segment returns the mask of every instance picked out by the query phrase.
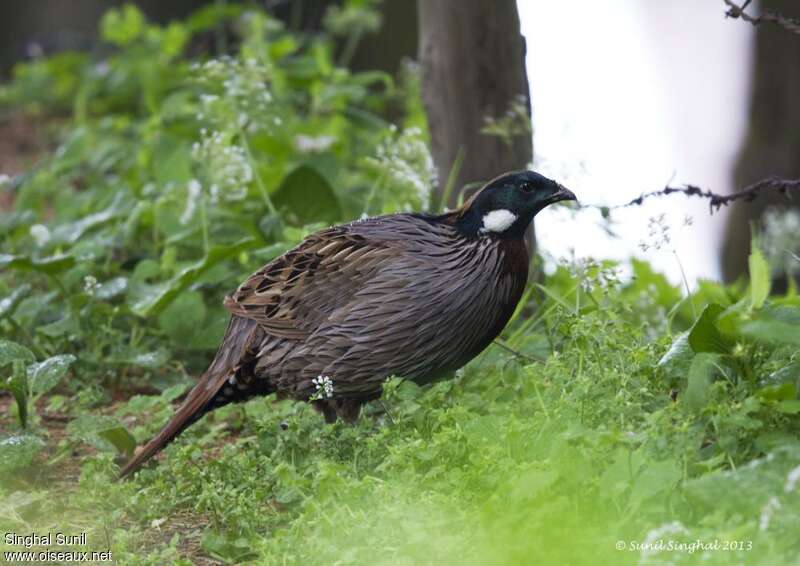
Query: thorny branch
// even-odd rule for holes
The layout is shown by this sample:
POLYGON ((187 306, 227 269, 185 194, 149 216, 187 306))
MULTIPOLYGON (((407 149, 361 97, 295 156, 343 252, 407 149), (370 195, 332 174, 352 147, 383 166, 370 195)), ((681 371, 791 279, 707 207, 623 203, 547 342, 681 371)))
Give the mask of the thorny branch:
POLYGON ((613 206, 584 205, 584 206, 609 210, 641 205, 647 199, 676 193, 708 199, 711 213, 719 210, 722 206, 726 206, 735 201, 741 200, 745 202, 753 202, 760 194, 768 192, 776 192, 787 198, 791 199, 790 191, 800 191, 800 179, 783 179, 775 177, 770 177, 747 186, 741 191, 728 195, 720 195, 709 190, 705 190, 695 185, 689 184, 679 187, 673 187, 667 186, 660 190, 645 193, 627 203, 613 206))
MULTIPOLYGON (((783 179, 775 177, 770 177, 749 185, 739 192, 728 195, 721 195, 688 183, 681 187, 672 187, 668 185, 660 190, 645 193, 627 203, 613 206, 583 205, 582 207, 598 208, 605 211, 641 205, 646 199, 678 193, 708 199, 711 214, 735 201, 753 202, 761 193, 776 192, 787 198, 791 198, 790 191, 800 191, 800 179, 783 179)), ((760 16, 752 16, 745 11, 753 1, 747 0, 740 4, 730 0, 722 0, 729 8, 725 16, 736 19, 741 19, 756 26, 764 22, 774 23, 793 33, 800 35, 800 19, 786 17, 774 11, 764 11, 760 16)))
POLYGON ((786 17, 774 11, 764 11, 760 16, 752 16, 745 12, 748 6, 751 4, 752 0, 746 0, 743 4, 739 5, 731 0, 722 0, 729 8, 725 16, 736 19, 741 19, 756 26, 764 22, 774 23, 795 34, 800 34, 800 19, 786 17))

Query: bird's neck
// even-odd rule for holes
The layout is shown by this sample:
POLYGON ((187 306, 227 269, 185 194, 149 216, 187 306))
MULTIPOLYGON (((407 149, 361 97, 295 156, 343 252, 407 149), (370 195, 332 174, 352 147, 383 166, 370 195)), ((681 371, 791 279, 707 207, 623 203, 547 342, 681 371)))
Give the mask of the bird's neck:
POLYGON ((472 207, 457 210, 444 216, 450 216, 449 220, 460 234, 469 238, 494 237, 506 240, 520 240, 524 239, 525 232, 531 220, 514 214, 510 211, 492 211, 484 213, 472 207), (486 225, 493 212, 496 219, 499 215, 500 224, 493 223, 486 225), (503 212, 507 221, 504 223, 503 212))

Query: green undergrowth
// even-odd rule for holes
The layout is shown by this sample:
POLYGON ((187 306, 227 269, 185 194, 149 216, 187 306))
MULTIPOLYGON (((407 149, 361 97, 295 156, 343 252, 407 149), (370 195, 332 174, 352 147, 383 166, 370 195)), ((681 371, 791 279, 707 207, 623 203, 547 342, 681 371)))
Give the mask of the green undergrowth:
MULTIPOLYGON (((220 3, 164 27, 152 25, 133 7, 114 9, 103 19, 101 55, 66 53, 20 65, 0 94, 3 115, 33 115, 51 127, 52 150, 14 176, 0 181, 0 533, 87 533, 86 550, 111 550, 118 563, 411 564, 535 564, 790 563, 800 550, 795 527, 800 521, 800 300, 792 287, 785 295, 771 294, 771 268, 755 242, 748 281, 731 286, 699 281, 689 298, 641 260, 625 266, 589 260, 558 262, 528 292, 500 340, 450 380, 420 388, 397 377, 388 380, 382 400, 368 404, 356 425, 326 425, 310 406, 266 398, 216 411, 186 431, 156 462, 125 483, 115 477, 134 447, 158 431, 213 354, 227 320, 220 299, 253 271, 320 226, 397 210, 438 210, 416 67, 406 64, 398 75, 350 71, 345 64, 360 36, 380 24, 373 2, 350 0, 326 14, 322 31, 290 30, 264 10, 220 3)), ((511 140, 501 120, 486 131, 511 140)), ((2 550, 21 549, 3 537, 2 550)))
MULTIPOLYGON (((550 350, 545 362, 533 362, 493 346, 452 380, 421 388, 397 378, 388 382, 382 402, 369 405, 356 425, 328 425, 307 405, 262 399, 225 409, 203 420, 166 451, 164 459, 129 482, 118 483, 112 451, 82 454, 78 482, 55 489, 21 471, 4 485, 6 527, 87 529, 125 563, 156 563, 207 556, 223 561, 292 564, 405 564, 658 563, 701 560, 710 563, 781 563, 796 555, 800 468, 797 331, 800 302, 795 296, 767 299, 756 283, 745 292, 705 284, 705 294, 728 298, 725 304, 707 306, 689 331, 650 337, 652 312, 635 308, 637 295, 672 289, 640 263, 635 282, 585 291, 559 285, 577 275, 561 269, 545 283, 549 295, 539 307, 540 321, 522 337, 513 334, 527 319, 521 316, 506 334, 513 347, 532 357, 550 350), (633 545, 658 542, 687 545, 683 550, 644 552, 633 545), (718 549, 696 548, 717 541, 718 549), (629 549, 615 549, 623 540, 629 549)), ((169 416, 169 395, 135 397, 114 407, 114 413, 143 441, 169 416)), ((43 462, 37 474, 57 479, 68 453, 43 462)), ((76 441, 65 440, 63 450, 74 449, 76 441)))

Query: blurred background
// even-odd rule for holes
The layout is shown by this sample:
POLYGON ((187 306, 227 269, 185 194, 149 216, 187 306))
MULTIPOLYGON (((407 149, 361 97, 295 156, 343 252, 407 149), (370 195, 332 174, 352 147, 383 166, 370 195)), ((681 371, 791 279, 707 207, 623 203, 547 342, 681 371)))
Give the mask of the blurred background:
MULTIPOLYGON (((626 202, 643 192, 688 182, 726 194, 769 175, 796 177, 800 172, 800 143, 796 135, 800 111, 790 103, 800 96, 800 38, 782 30, 726 19, 724 2, 683 0, 655 3, 636 0, 523 0, 516 4, 525 53, 524 69, 514 69, 520 61, 488 54, 494 77, 476 77, 486 91, 502 75, 510 75, 512 85, 525 84, 531 105, 534 166, 574 189, 585 203, 610 205, 626 202)), ((744 272, 749 243, 749 226, 771 206, 785 208, 786 203, 759 199, 758 203, 710 215, 706 202, 672 196, 614 212, 608 224, 596 210, 547 212, 537 220, 542 250, 556 257, 575 255, 625 259, 633 255, 645 257, 674 281, 680 280, 679 259, 690 282, 700 278, 734 280, 744 272), (648 243, 655 225, 669 234, 669 245, 656 249, 648 243), (609 227, 618 237, 608 237, 609 227)), ((123 3, 103 0, 39 0, 35 2, 7 2, 0 6, 0 73, 8 79, 15 63, 66 50, 89 50, 101 57, 105 47, 97 41, 98 22, 106 9, 123 3)), ((436 18, 448 18, 426 7, 419 15, 413 2, 388 0, 380 3, 382 26, 362 35, 347 62, 352 69, 378 69, 397 75, 403 60, 420 58, 425 40, 418 32, 427 25, 429 36, 458 35, 457 25, 475 25, 465 20, 449 29, 435 27, 436 18)), ((17 174, 45 143, 30 120, 6 119, 0 137, 0 172, 17 174)), ((456 152, 442 139, 477 135, 485 116, 463 117, 480 111, 466 106, 444 120, 467 121, 460 129, 432 131, 440 184, 455 160, 456 152)), ((319 29, 327 9, 337 1, 266 1, 266 8, 288 25, 307 30, 319 29)), ((135 3, 151 21, 163 23, 183 17, 209 2, 205 0, 139 1, 135 3)), ((523 163, 531 148, 517 139, 514 158, 487 158, 485 164, 474 169, 468 156, 458 184, 480 182, 509 164, 523 163)), ((484 17, 499 20, 498 29, 515 24, 512 1, 496 3, 484 17)), ((795 17, 800 9, 793 0, 765 0, 749 10, 774 9, 795 17)), ((438 109, 428 96, 428 113, 442 114, 450 105, 438 109)), ((448 100, 471 97, 467 92, 447 92, 448 100)), ((467 2, 462 12, 480 11, 479 3, 467 2)))
MULTIPOLYGON (((800 35, 769 22, 758 26, 727 16, 724 0, 213 0, 37 0, 0 3, 0 532, 90 532, 91 551, 111 547, 119 563, 474 564, 657 563, 649 549, 621 554, 613 541, 649 541, 681 535, 688 541, 752 541, 754 552, 739 562, 796 563, 800 468, 800 302, 794 280, 800 273, 800 217, 796 203, 775 194, 710 214, 708 201, 677 195, 647 199, 642 206, 615 208, 644 193, 689 183, 727 195, 769 176, 800 179, 800 35), (584 206, 554 205, 537 217, 533 281, 499 341, 452 379, 422 389, 395 378, 356 426, 324 426, 310 405, 260 399, 219 409, 186 431, 157 467, 126 483, 116 482, 118 464, 158 430, 215 354, 230 317, 220 300, 250 274, 324 227, 382 213, 450 210, 498 173, 532 166, 575 190, 584 206)), ((798 0, 750 2, 751 15, 770 9, 798 19, 798 0)), ((688 550, 688 561, 727 565, 727 550, 712 556, 688 550)))

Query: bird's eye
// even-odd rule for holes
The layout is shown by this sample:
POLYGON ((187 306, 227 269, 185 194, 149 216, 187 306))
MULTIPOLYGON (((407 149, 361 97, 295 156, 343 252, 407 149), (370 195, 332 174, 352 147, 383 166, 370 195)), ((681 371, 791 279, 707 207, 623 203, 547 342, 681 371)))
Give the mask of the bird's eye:
POLYGON ((533 192, 534 188, 534 187, 533 183, 528 182, 524 182, 520 187, 522 191, 528 193, 533 192))

